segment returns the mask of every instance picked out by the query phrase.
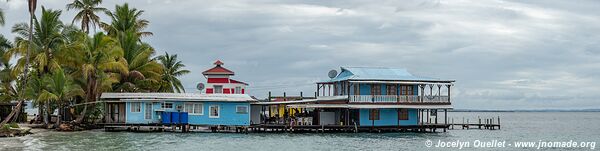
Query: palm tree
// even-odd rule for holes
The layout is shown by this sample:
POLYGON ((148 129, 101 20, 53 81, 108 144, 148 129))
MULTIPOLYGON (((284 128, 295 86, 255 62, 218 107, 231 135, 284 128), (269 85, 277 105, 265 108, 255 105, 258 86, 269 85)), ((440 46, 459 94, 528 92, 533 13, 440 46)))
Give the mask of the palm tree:
POLYGON ((174 92, 174 90, 178 93, 185 92, 185 90, 181 82, 177 77, 190 73, 190 71, 189 70, 181 69, 186 66, 180 61, 177 60, 178 55, 169 55, 169 54, 165 52, 165 55, 159 56, 158 59, 163 66, 162 82, 164 83, 159 90, 159 91, 164 92, 174 92))
POLYGON ((69 10, 74 9, 80 10, 79 11, 74 18, 72 22, 73 23, 76 21, 81 21, 81 28, 85 33, 89 33, 89 29, 90 25, 91 24, 95 31, 97 25, 98 26, 99 26, 101 22, 100 21, 100 17, 95 14, 98 12, 109 12, 108 9, 101 7, 97 6, 102 3, 102 0, 76 0, 66 6, 68 11, 69 10))
MULTIPOLYGON (((17 62, 12 72, 15 73, 20 73, 30 68, 37 72, 38 78, 41 78, 52 71, 60 68, 56 55, 64 49, 65 37, 63 34, 63 25, 59 18, 61 14, 61 11, 42 8, 42 15, 40 20, 34 16, 32 37, 31 41, 26 40, 30 35, 28 31, 29 27, 28 25, 23 23, 17 24, 13 27, 13 32, 17 34, 16 43, 16 47, 8 51, 6 55, 11 56, 23 56, 17 62), (28 60, 32 60, 31 64, 27 64, 28 60), (28 51, 29 46, 31 49, 28 51)), ((39 104, 40 110, 42 109, 41 104, 39 104)), ((51 104, 46 104, 44 105, 48 106, 51 104)), ((49 119, 49 116, 45 117, 49 119)))
MULTIPOLYGON (((74 84, 72 79, 64 73, 63 69, 58 69, 54 70, 52 74, 44 78, 44 83, 46 84, 45 90, 42 90, 37 100, 40 100, 50 102, 54 102, 58 106, 59 112, 58 119, 60 119, 60 114, 64 104, 74 97, 83 95, 83 91, 78 85, 74 84)), ((49 112, 55 110, 50 108, 52 106, 47 106, 47 114, 52 114, 49 112)), ((60 120, 58 120, 57 125, 60 124, 60 120)))
POLYGON ((2 35, 0 35, 0 67, 2 67, 8 64, 10 57, 11 56, 5 56, 7 50, 11 49, 12 47, 12 43, 2 35))
POLYGON ((119 61, 127 67, 126 72, 120 74, 119 82, 113 86, 113 90, 119 92, 146 92, 157 91, 163 70, 161 65, 155 60, 150 57, 154 54, 154 49, 149 45, 145 43, 141 43, 139 40, 139 35, 132 31, 128 31, 124 32, 120 32, 118 36, 119 45, 124 54, 122 60, 119 61))
POLYGON ((144 19, 140 19, 140 18, 144 11, 133 8, 130 9, 127 3, 121 5, 116 5, 114 12, 107 12, 106 14, 110 17, 112 22, 110 24, 106 23, 102 23, 101 26, 106 32, 107 30, 108 35, 115 36, 120 32, 132 31, 141 36, 149 36, 153 34, 152 32, 142 31, 149 25, 149 21, 144 19))
MULTIPOLYGON (((118 46, 115 40, 108 36, 105 36, 104 33, 98 33, 90 38, 85 34, 80 34, 81 38, 80 42, 78 42, 81 46, 71 47, 72 51, 65 51, 61 58, 63 60, 63 64, 76 69, 74 75, 84 80, 86 102, 95 102, 100 92, 109 90, 98 89, 99 85, 107 81, 111 82, 118 81, 115 79, 111 79, 110 73, 114 72, 117 73, 126 73, 127 68, 124 64, 118 61, 123 55, 123 51, 118 46)), ((87 105, 85 105, 83 110, 76 122, 76 123, 80 123, 85 116, 87 109, 87 105)))

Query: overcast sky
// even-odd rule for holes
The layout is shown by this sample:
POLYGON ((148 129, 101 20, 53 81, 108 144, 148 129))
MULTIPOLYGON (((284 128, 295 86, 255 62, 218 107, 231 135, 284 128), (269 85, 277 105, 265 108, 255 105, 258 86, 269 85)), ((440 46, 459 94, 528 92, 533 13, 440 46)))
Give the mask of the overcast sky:
MULTIPOLYGON (((157 55, 166 52, 178 55, 192 73, 181 78, 188 92, 195 91, 195 85, 199 82, 206 82, 201 72, 211 67, 213 62, 218 59, 222 60, 226 67, 236 72, 234 79, 250 83, 249 93, 260 98, 265 97, 269 91, 280 95, 284 90, 290 95, 298 95, 301 90, 306 94, 313 94, 316 86, 314 82, 327 79, 327 71, 344 66, 377 66, 407 68, 413 74, 457 80, 452 93, 455 109, 527 109, 556 108, 566 109, 585 108, 600 108, 600 10, 600 1, 584 1, 548 0, 522 1, 479 0, 467 1, 458 0, 438 1, 414 0, 410 1, 356 1, 352 0, 310 1, 256 1, 142 0, 131 0, 129 5, 145 11, 143 17, 151 22, 148 29, 155 35, 143 39, 157 49, 157 55)), ((8 2, 2 0, 0 6, 5 12, 7 23, 1 28, 0 33, 12 39, 10 28, 15 23, 27 21, 26 0, 12 0, 8 2)), ((66 0, 41 0, 38 5, 54 9, 65 9, 66 0)), ((70 24, 75 12, 64 10, 62 20, 70 24)), ((113 10, 115 5, 124 2, 105 0, 102 6, 113 10)), ((110 21, 103 15, 103 21, 110 21)))

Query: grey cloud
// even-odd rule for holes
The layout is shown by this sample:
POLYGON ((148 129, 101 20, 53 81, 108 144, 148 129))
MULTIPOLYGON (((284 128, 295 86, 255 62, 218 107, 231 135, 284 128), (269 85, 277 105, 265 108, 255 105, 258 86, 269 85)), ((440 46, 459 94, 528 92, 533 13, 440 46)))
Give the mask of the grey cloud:
MULTIPOLYGON (((506 109, 551 108, 600 108, 599 94, 600 74, 600 12, 596 11, 600 2, 591 0, 569 1, 554 0, 544 1, 513 1, 509 0, 475 1, 443 1, 439 0, 381 1, 376 2, 355 0, 345 1, 215 1, 175 0, 171 1, 127 1, 133 6, 146 11, 143 17, 151 21, 149 30, 156 34, 145 39, 159 50, 158 55, 166 51, 179 54, 192 73, 182 78, 188 91, 194 91, 194 84, 205 81, 200 72, 211 67, 214 60, 222 59, 227 67, 237 72, 235 78, 250 83, 249 93, 264 98, 269 90, 279 95, 284 91, 296 95, 301 91, 308 95, 314 93, 315 87, 314 82, 326 79, 326 71, 344 66, 380 66, 403 67, 416 74, 457 80, 453 95, 456 108, 506 109)), ((3 35, 11 35, 8 27, 16 22, 26 21, 26 14, 20 13, 25 9, 17 4, 1 5, 6 11, 8 22, 0 31, 3 35)), ((43 5, 51 8, 64 9, 65 1, 43 1, 43 5)), ((63 20, 69 23, 74 12, 64 12, 63 20)), ((111 9, 120 1, 105 1, 104 6, 111 9)))

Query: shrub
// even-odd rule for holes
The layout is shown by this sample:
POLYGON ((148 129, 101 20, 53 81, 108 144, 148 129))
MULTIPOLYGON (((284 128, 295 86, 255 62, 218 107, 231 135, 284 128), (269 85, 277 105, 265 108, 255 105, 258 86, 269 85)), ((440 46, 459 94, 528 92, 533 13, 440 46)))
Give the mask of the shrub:
POLYGON ((11 126, 8 124, 3 125, 0 129, 0 132, 4 131, 5 132, 10 130, 11 126))
POLYGON ((10 123, 10 127, 15 128, 19 128, 19 125, 16 123, 10 123))

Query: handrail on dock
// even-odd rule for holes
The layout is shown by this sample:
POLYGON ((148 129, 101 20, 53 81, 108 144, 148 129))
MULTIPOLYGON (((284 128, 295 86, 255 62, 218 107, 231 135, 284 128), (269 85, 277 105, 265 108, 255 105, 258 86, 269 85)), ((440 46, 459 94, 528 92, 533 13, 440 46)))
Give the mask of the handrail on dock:
POLYGON ((495 121, 495 118, 483 118, 483 124, 482 122, 482 118, 478 116, 477 119, 478 122, 476 123, 470 123, 468 118, 466 119, 466 123, 464 116, 462 119, 462 123, 454 123, 454 118, 451 119, 450 127, 450 129, 454 129, 454 126, 461 126, 462 129, 468 129, 475 128, 480 129, 497 130, 495 129, 501 130, 500 117, 499 115, 495 121))

